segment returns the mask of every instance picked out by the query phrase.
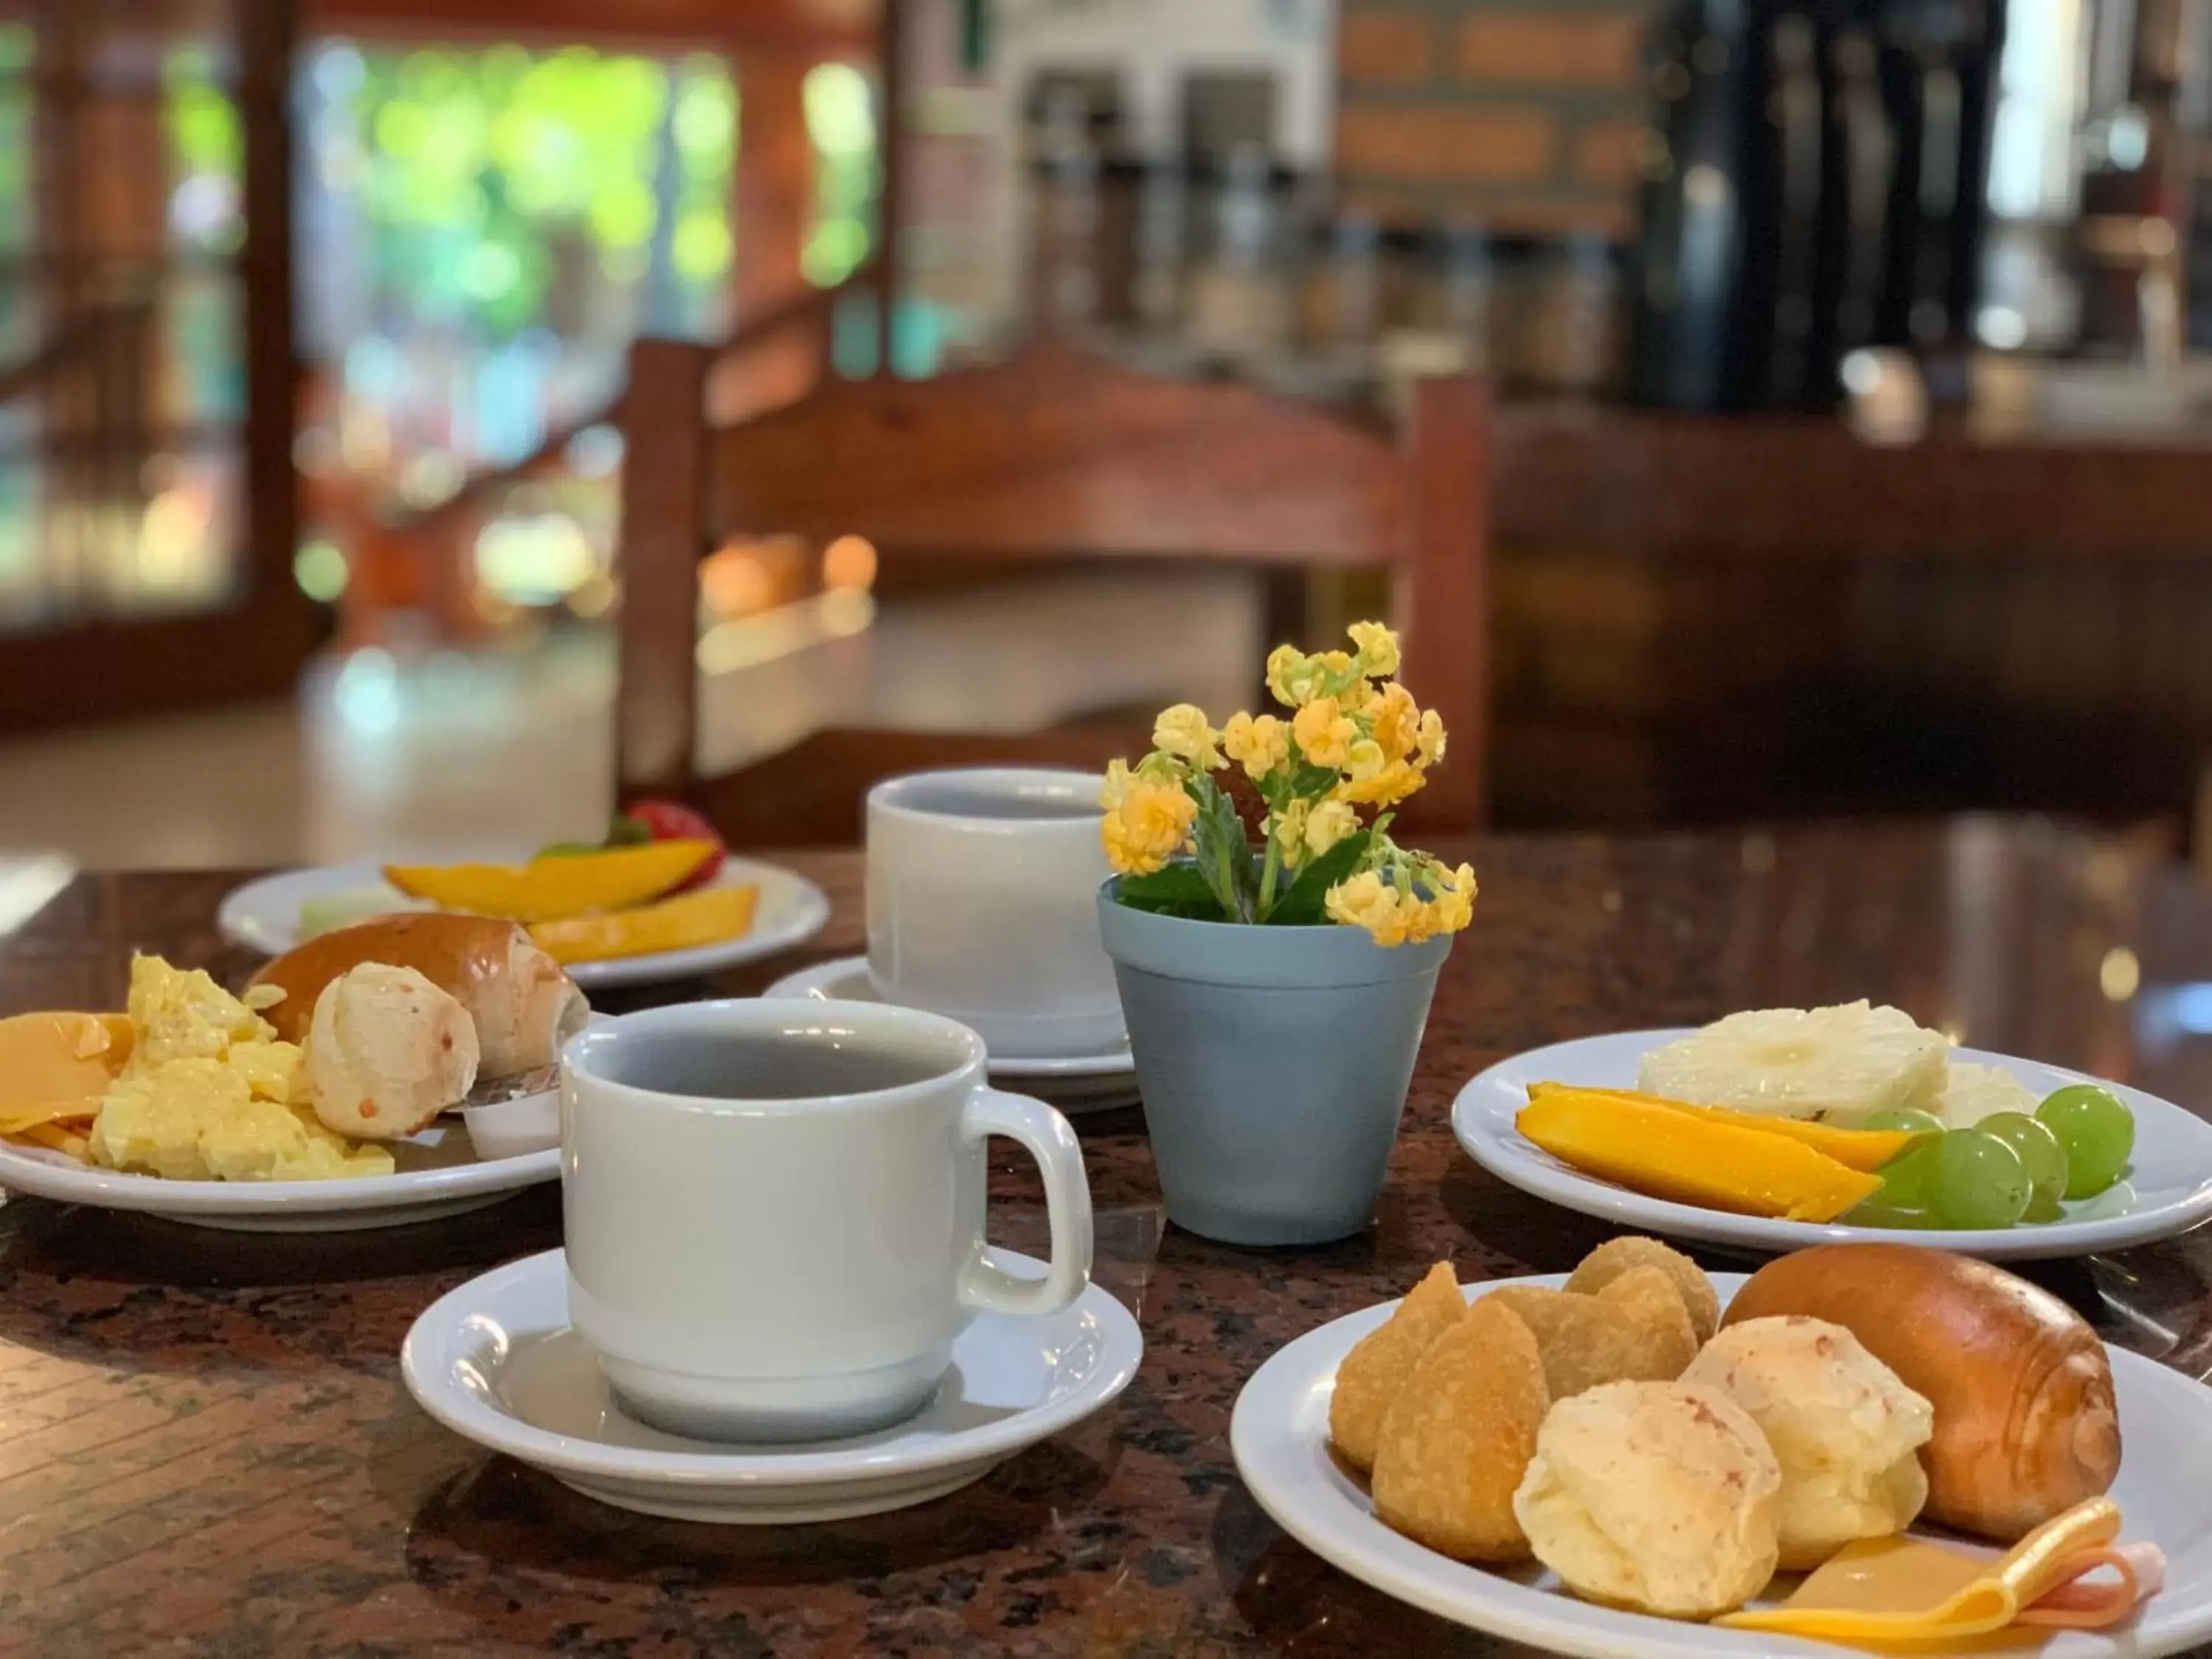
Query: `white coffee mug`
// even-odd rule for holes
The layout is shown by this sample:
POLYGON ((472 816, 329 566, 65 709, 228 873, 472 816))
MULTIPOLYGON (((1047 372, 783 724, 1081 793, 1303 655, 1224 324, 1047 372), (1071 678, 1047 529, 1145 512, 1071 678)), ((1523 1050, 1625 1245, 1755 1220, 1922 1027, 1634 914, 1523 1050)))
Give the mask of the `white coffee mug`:
POLYGON ((977 1311, 1043 1316, 1069 1306, 1087 1284, 1092 1247, 1090 1197, 1079 1147, 1066 1120, 1043 1103, 986 1086, 984 1046, 974 1033, 934 1015, 872 1003, 740 1000, 673 1006, 621 1017, 571 1040, 562 1059, 562 1135, 565 1245, 572 1326, 597 1354, 617 1396, 639 1419, 673 1432, 731 1442, 823 1439, 864 1432, 907 1418, 927 1404, 950 1365, 951 1342, 977 1311), (1052 1262, 1042 1281, 1014 1277, 986 1257, 986 1138, 1018 1139, 1040 1164, 1048 1209, 1052 1262))
POLYGON ((1123 1042, 1126 1030, 1113 968, 1101 941, 1095 896, 1109 872, 1099 836, 1099 776, 1074 771, 1010 768, 946 770, 885 780, 869 792, 866 815, 866 897, 869 973, 872 988, 887 1000, 946 1015, 977 1030, 1002 1057, 1042 1057, 1100 1053, 1123 1042))

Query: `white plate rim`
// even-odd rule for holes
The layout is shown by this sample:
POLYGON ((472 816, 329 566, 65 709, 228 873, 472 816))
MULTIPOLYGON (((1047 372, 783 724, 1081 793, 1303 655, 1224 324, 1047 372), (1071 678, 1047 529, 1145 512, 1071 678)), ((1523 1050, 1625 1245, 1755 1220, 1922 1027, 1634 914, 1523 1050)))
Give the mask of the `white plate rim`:
MULTIPOLYGON (((811 965, 780 978, 760 994, 764 998, 805 998, 872 1001, 880 1000, 866 976, 867 957, 855 954, 811 965)), ((1127 1037, 1111 1050, 1087 1055, 1035 1057, 1005 1055, 994 1051, 988 1055, 988 1069, 996 1076, 1009 1078, 1134 1077, 1134 1061, 1127 1037)))
POLYGON ((1961 1061, 2033 1073, 2112 1090, 2137 1113, 2171 1114, 2203 1138, 2204 1155, 2201 1177, 2184 1196, 2115 1217, 2026 1225, 2002 1231, 1880 1229, 1741 1216, 1638 1194, 1574 1171, 1550 1158, 1498 1118, 1492 1106, 1536 1070, 1571 1082, 1573 1051, 1601 1044, 1644 1044, 1644 1051, 1689 1034, 1693 1027, 1598 1034, 1528 1049, 1484 1069, 1459 1090, 1450 1115, 1454 1133, 1462 1148, 1486 1170, 1516 1188, 1578 1212, 1619 1224, 1705 1243, 1782 1252, 1826 1243, 1885 1242, 1938 1248, 1990 1260, 2030 1261, 2059 1259, 2137 1246, 2178 1235, 2212 1219, 2212 1126, 2171 1102, 2139 1089, 2044 1061, 1962 1046, 1950 1051, 1961 1061))
MULTIPOLYGON (((559 1148, 554 1147, 507 1158, 479 1161, 434 1169, 328 1181, 247 1182, 173 1180, 146 1174, 63 1167, 0 1144, 0 1190, 111 1210, 168 1215, 315 1215, 395 1210, 521 1188, 560 1177, 559 1148)), ((456 1121, 446 1133, 466 1135, 465 1127, 456 1121)))
MULTIPOLYGON (((1275 1458, 1307 1455, 1295 1423, 1298 1400, 1334 1372, 1354 1343, 1386 1321, 1399 1302, 1395 1300, 1341 1316, 1285 1344, 1260 1366, 1242 1389, 1232 1412, 1230 1443, 1239 1477, 1261 1508, 1297 1543, 1355 1578, 1394 1598, 1464 1626, 1546 1650, 1593 1659, 1704 1659, 1715 1655, 1840 1655, 1865 1650, 1757 1632, 1739 1632, 1602 1607, 1449 1559, 1390 1530, 1348 1504, 1341 1516, 1310 1514, 1299 1488, 1300 1467, 1275 1458), (1354 1523, 1351 1537, 1331 1528, 1340 1521, 1354 1523)), ((2059 1659, 2176 1652, 2212 1636, 2212 1596, 2177 1613, 2170 1627, 2156 1618, 2157 1601, 2116 1640, 2100 1632, 2058 1632, 2035 1652, 2059 1659)), ((2204 1386, 2151 1358, 2109 1346, 2117 1386, 2190 1396, 2212 1425, 2212 1402, 2204 1386)), ((1559 1288, 1568 1276, 1545 1273, 1462 1285, 1462 1291, 1477 1297, 1511 1285, 1559 1288)), ((1747 1280, 1747 1274, 1709 1274, 1724 1308, 1747 1280)), ((1956 1651, 1929 1648, 1929 1659, 1956 1651)))
MULTIPOLYGON (((477 1275, 433 1303, 412 1324, 400 1350, 402 1376, 418 1405, 442 1425, 465 1439, 557 1474, 694 1487, 793 1488, 838 1484, 877 1476, 903 1476, 992 1462, 1039 1443, 1093 1414, 1121 1395, 1143 1360, 1143 1336, 1133 1314, 1093 1279, 1073 1306, 1097 1319, 1102 1340, 1098 1367, 1081 1386, 1060 1400, 950 1435, 927 1452, 902 1454, 886 1449, 703 1454, 611 1446, 536 1427, 496 1409, 453 1378, 480 1310, 523 1281, 556 1273, 565 1278, 565 1251, 556 1247, 477 1275)), ((990 1255, 1000 1266, 1042 1276, 1046 1264, 1014 1252, 994 1248, 990 1255)))
MULTIPOLYGON (((569 975, 586 991, 659 982, 716 972, 779 953, 813 938, 827 924, 832 907, 819 885, 786 866, 733 853, 728 854, 714 885, 758 885, 763 914, 777 908, 786 913, 733 940, 676 951, 659 952, 570 965, 569 975)), ((296 914, 295 888, 311 878, 315 887, 334 891, 375 884, 382 879, 380 865, 367 861, 337 866, 297 866, 262 875, 233 888, 217 905, 217 929, 233 944, 275 957, 299 944, 296 930, 270 921, 270 908, 289 903, 296 914)))

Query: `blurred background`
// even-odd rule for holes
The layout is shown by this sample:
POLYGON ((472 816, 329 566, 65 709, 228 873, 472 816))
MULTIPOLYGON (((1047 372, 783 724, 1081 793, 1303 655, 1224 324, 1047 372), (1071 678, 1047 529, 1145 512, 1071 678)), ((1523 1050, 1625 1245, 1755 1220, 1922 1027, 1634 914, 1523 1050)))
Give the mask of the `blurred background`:
MULTIPOLYGON (((1488 817, 1498 825, 1658 826, 1832 814, 2023 806, 2137 827, 2191 848, 2212 714, 2212 6, 2203 0, 0 0, 0 851, 49 848, 101 866, 241 865, 526 848, 593 830, 611 805, 629 353, 641 337, 707 348, 706 415, 740 425, 848 380, 931 381, 1055 339, 1163 380, 1237 383, 1373 432, 1395 428, 1420 378, 1480 373, 1493 399, 1482 546, 1488 817)), ((1245 572, 1191 560, 981 563, 835 534, 714 538, 697 569, 697 742, 702 771, 742 767, 836 726, 1027 733, 1102 710, 1195 697, 1220 714, 1249 701, 1265 643, 1287 615, 1316 640, 1389 599, 1370 574, 1245 572)))

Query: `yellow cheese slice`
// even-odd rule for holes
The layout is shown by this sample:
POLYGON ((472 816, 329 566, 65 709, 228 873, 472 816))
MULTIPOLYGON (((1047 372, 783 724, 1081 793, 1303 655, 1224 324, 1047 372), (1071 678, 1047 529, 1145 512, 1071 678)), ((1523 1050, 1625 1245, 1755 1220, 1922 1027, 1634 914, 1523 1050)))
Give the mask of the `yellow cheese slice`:
POLYGON ((19 1134, 40 1124, 94 1115, 100 1099, 132 1051, 136 1030, 127 1016, 39 1012, 0 1019, 0 1134, 19 1134))
POLYGON ((1905 1536, 1853 1543, 1808 1577, 1789 1601, 1776 1607, 1747 1609, 1714 1620, 1718 1626, 1858 1644, 1887 1645, 1970 1638, 2002 1631, 2063 1579, 2070 1558, 2112 1544, 2120 1530, 2121 1511, 2109 1498, 2099 1498, 2078 1505, 2038 1528, 2001 1558, 1975 1553, 1966 1547, 1905 1536))

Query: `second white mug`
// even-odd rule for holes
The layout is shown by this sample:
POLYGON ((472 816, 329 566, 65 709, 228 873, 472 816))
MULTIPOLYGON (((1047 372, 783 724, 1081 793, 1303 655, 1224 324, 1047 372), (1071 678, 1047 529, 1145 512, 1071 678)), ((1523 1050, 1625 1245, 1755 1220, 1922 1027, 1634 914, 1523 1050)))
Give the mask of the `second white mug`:
POLYGON ((1100 937, 1095 894, 1109 873, 1099 836, 1098 775, 1048 769, 993 768, 916 774, 878 783, 866 799, 866 907, 870 981, 878 994, 890 1002, 944 1014, 980 1032, 994 1054, 1011 1058, 1098 1054, 1122 1042, 1126 1030, 1115 973, 1100 937))

